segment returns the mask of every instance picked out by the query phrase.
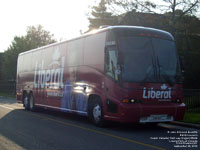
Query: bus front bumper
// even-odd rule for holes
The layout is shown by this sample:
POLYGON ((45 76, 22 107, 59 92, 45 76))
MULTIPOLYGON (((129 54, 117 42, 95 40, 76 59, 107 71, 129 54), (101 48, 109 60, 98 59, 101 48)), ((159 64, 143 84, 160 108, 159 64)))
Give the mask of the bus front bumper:
POLYGON ((122 122, 133 123, 133 122, 137 123, 156 122, 166 122, 178 120, 183 120, 184 115, 185 111, 185 103, 177 104, 172 103, 172 104, 163 105, 159 104, 150 105, 146 104, 132 104, 120 105, 119 114, 119 121, 122 122))

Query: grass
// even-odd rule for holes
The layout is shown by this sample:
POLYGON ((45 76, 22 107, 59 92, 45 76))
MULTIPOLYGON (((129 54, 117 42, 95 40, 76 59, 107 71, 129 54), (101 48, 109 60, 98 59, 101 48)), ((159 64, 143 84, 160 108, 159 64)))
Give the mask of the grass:
POLYGON ((181 122, 196 124, 200 124, 200 96, 198 95, 194 96, 184 97, 183 99, 184 104, 185 102, 187 109, 186 107, 186 112, 184 118, 185 119, 181 122))
POLYGON ((4 93, 0 92, 0 96, 8 97, 13 98, 15 98, 15 95, 11 93, 4 93))
POLYGON ((198 113, 186 112, 184 116, 184 120, 181 122, 196 124, 200 124, 200 113, 198 113))

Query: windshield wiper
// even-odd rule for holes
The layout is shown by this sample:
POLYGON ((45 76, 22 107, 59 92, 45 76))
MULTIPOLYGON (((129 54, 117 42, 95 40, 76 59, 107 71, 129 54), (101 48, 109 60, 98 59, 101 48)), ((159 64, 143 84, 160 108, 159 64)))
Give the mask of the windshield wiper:
POLYGON ((153 57, 152 58, 152 64, 150 65, 146 71, 145 76, 145 78, 140 82, 143 84, 148 81, 148 80, 150 77, 153 79, 156 79, 156 66, 154 62, 153 57), (154 78, 152 78, 152 74, 153 74, 154 78))
POLYGON ((158 67, 158 76, 160 80, 160 67, 161 67, 158 59, 158 55, 157 57, 157 61, 158 67))
MULTIPOLYGON (((164 78, 166 83, 167 83, 171 86, 175 85, 174 84, 173 82, 168 75, 161 75, 161 66, 159 62, 158 55, 157 58, 157 60, 158 72, 159 81, 160 80, 162 76, 164 78)), ((165 72, 166 71, 162 70, 163 71, 165 72)))

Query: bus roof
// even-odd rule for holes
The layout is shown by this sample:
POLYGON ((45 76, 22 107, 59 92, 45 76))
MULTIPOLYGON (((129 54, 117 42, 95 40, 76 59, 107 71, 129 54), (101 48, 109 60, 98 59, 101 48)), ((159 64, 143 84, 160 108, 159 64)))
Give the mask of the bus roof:
POLYGON ((151 34, 156 35, 161 38, 174 41, 174 39, 172 35, 168 32, 161 30, 153 28, 137 26, 106 26, 105 28, 101 28, 96 30, 92 30, 91 32, 85 34, 78 37, 63 41, 59 42, 58 42, 44 46, 34 49, 24 52, 20 53, 19 56, 21 55, 35 51, 46 48, 60 44, 70 41, 85 37, 90 36, 94 34, 104 32, 108 30, 116 31, 116 32, 120 31, 125 32, 127 31, 128 32, 131 30, 133 32, 137 35, 146 36, 151 34))
POLYGON ((116 32, 121 35, 122 34, 125 34, 126 31, 126 34, 129 34, 137 36, 146 36, 164 39, 174 41, 174 37, 168 32, 161 30, 153 28, 144 27, 138 26, 111 26, 110 29, 116 32), (121 34, 120 33, 121 31, 121 34))

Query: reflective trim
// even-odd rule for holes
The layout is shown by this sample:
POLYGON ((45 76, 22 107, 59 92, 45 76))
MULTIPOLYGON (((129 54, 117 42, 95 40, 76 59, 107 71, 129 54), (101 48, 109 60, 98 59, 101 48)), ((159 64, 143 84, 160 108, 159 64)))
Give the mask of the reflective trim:
POLYGON ((111 118, 118 119, 120 118, 116 117, 104 115, 105 118, 111 118))
POLYGON ((34 104, 37 106, 47 107, 57 109, 66 111, 71 112, 75 112, 87 115, 89 113, 86 112, 74 110, 63 108, 56 107, 47 105, 39 104, 34 104))

